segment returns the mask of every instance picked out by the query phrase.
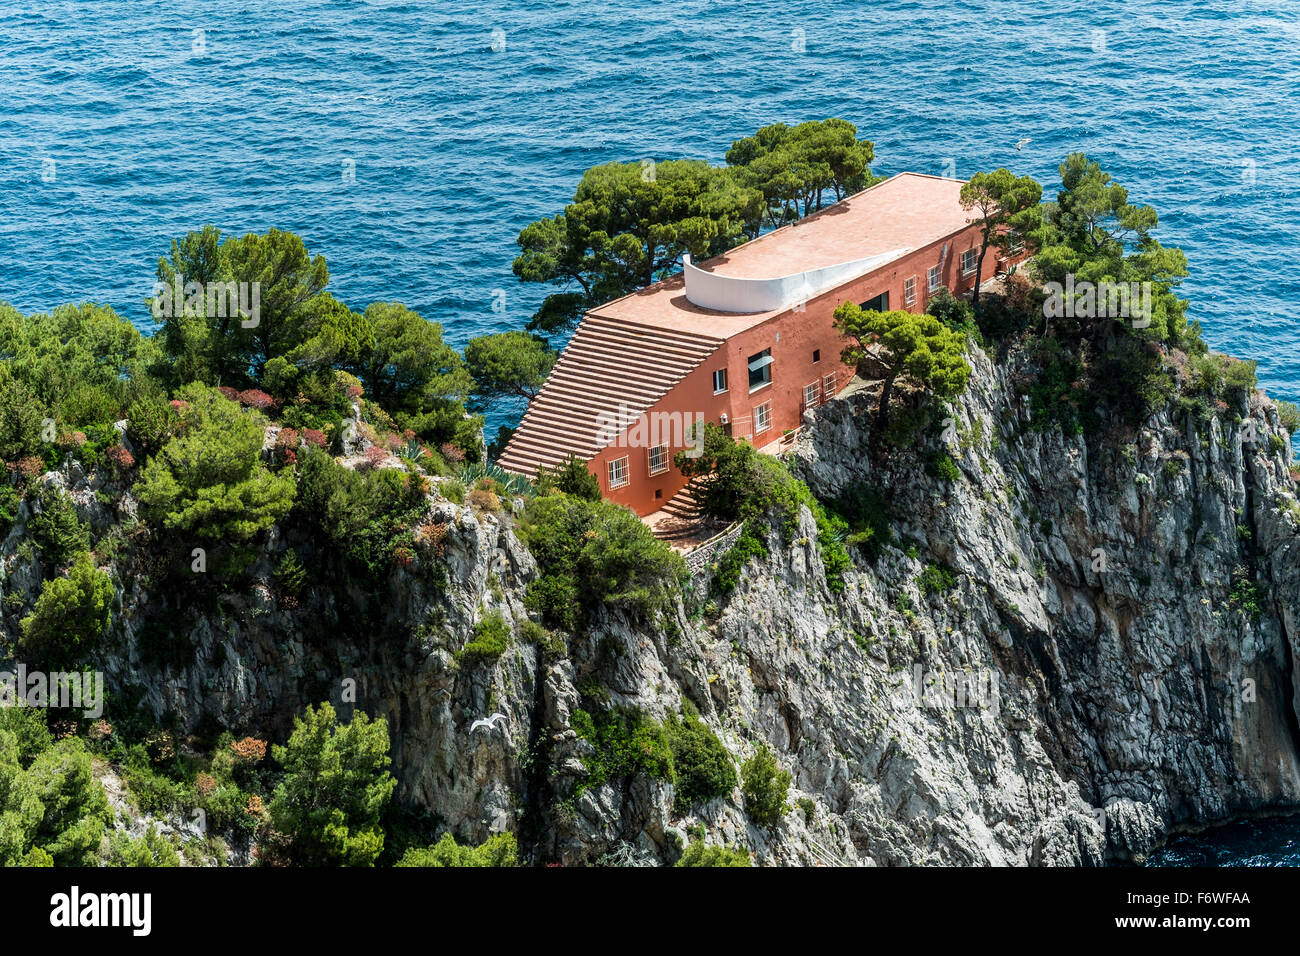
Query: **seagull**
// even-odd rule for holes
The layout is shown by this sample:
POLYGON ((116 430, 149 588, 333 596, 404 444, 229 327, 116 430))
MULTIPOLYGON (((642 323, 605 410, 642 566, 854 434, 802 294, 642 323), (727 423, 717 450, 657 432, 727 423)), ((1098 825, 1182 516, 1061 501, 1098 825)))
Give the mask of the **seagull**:
POLYGON ((481 726, 490 728, 494 727, 497 720, 506 720, 507 718, 505 714, 499 712, 495 712, 489 718, 481 718, 473 722, 470 729, 471 733, 476 730, 481 726))
POLYGON ((1019 151, 1023 149, 1023 147, 1031 143, 1033 139, 1027 138, 1023 138, 1018 141, 1015 148, 1019 151))

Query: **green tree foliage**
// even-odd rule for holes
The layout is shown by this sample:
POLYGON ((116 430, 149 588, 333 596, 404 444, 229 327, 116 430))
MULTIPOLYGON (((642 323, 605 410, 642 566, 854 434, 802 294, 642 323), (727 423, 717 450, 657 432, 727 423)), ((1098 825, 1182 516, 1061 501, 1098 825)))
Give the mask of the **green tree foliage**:
POLYGON ((637 774, 644 774, 653 778, 673 780, 674 774, 672 753, 664 727, 637 709, 613 708, 592 714, 582 710, 574 710, 571 721, 574 732, 593 746, 593 752, 583 760, 587 774, 573 796, 586 789, 599 786, 607 782, 618 782, 637 774))
POLYGON ((496 834, 477 847, 459 845, 451 834, 447 833, 435 845, 425 848, 410 848, 395 865, 399 867, 515 867, 519 865, 516 837, 510 833, 496 834))
POLYGON ((43 586, 32 613, 21 621, 21 648, 37 659, 57 667, 63 667, 83 661, 110 626, 113 589, 111 577, 95 567, 88 553, 83 552, 69 570, 67 576, 47 580, 43 586))
POLYGON ((145 516, 168 530, 186 531, 209 540, 244 541, 282 519, 292 507, 295 488, 291 473, 272 474, 260 461, 265 432, 260 417, 197 382, 178 391, 179 400, 187 404, 180 410, 180 434, 171 440, 147 463, 134 490, 145 516))
POLYGON ((183 284, 200 281, 206 287, 219 283, 243 284, 251 308, 254 284, 258 292, 257 315, 249 315, 224 303, 219 309, 204 296, 186 302, 182 315, 165 318, 159 335, 166 353, 188 377, 213 384, 253 384, 269 359, 289 352, 310 337, 312 312, 330 277, 323 256, 312 257, 299 235, 275 229, 223 240, 219 231, 211 227, 173 243, 171 261, 160 259, 157 274, 158 281, 172 287, 178 276, 183 284))
POLYGON ((123 831, 116 831, 110 834, 103 849, 103 861, 105 866, 116 867, 179 867, 179 854, 175 847, 150 824, 144 836, 136 838, 123 831))
POLYGON ((603 497, 599 481, 585 461, 575 455, 570 455, 564 461, 550 469, 545 468, 539 469, 536 482, 537 494, 546 494, 553 490, 588 501, 600 501, 603 497))
POLYGON ((89 528, 79 517, 71 497, 54 485, 40 484, 32 498, 34 513, 28 522, 27 530, 43 561, 53 567, 65 567, 79 554, 88 550, 90 543, 89 528))
POLYGON ((742 849, 706 845, 702 840, 692 842, 674 866, 681 867, 751 867, 752 863, 749 853, 742 849))
POLYGON ((543 615, 547 624, 572 631, 600 606, 645 618, 668 607, 669 593, 686 575, 683 559, 655 537, 635 514, 623 507, 602 501, 593 502, 564 495, 547 495, 529 501, 519 528, 542 572, 528 587, 525 605, 543 615))
POLYGON ((744 224, 757 219, 763 196, 755 189, 741 185, 735 172, 690 159, 658 163, 652 169, 637 162, 607 164, 586 170, 572 201, 560 215, 526 225, 516 240, 521 250, 512 267, 522 281, 552 284, 560 290, 548 296, 530 322, 529 330, 558 334, 574 325, 586 310, 650 284, 672 271, 683 252, 700 259, 726 250, 744 239, 744 224))
POLYGON ((728 795, 736 785, 737 777, 734 761, 720 740, 695 714, 687 712, 680 718, 670 715, 665 724, 672 755, 675 775, 674 798, 675 812, 685 815, 694 805, 728 795))
POLYGON ((870 173, 869 165, 874 159, 874 146, 870 141, 856 139, 857 128, 845 120, 828 119, 801 123, 792 127, 780 122, 761 128, 752 136, 735 141, 726 154, 726 161, 741 172, 741 181, 762 192, 762 222, 756 220, 750 228, 752 237, 763 223, 777 227, 823 207, 824 194, 830 189, 837 201, 881 181, 870 173))
MULTIPOLYGON (((90 755, 80 739, 68 736, 35 757, 16 787, 19 799, 20 813, 29 812, 33 804, 40 807, 40 819, 27 834, 27 842, 49 854, 55 866, 75 866, 94 865, 106 826, 111 820, 111 813, 103 787, 94 776, 90 755)), ((0 742, 0 752, 6 748, 0 742)))
POLYGON ((742 520, 746 522, 742 537, 720 564, 717 585, 722 593, 732 589, 746 560, 768 554, 761 523, 774 516, 787 536, 796 533, 801 511, 806 506, 817 524, 819 545, 829 587, 837 593, 844 589, 843 574, 852 564, 843 544, 848 529, 841 518, 827 512, 803 482, 795 478, 780 459, 759 453, 750 443, 733 441, 717 424, 706 422, 700 456, 691 458, 680 452, 674 458, 675 465, 688 477, 709 476, 708 481, 700 483, 696 495, 704 514, 727 521, 742 520))
POLYGON ((45 447, 42 437, 42 424, 48 413, 45 406, 31 389, 11 371, 8 363, 0 364, 0 461, 13 463, 24 457, 39 455, 45 447))
MULTIPOLYGON (((400 427, 412 429, 422 437, 440 442, 453 440, 458 436, 465 420, 463 403, 474 383, 458 354, 443 341, 441 325, 426 320, 400 303, 388 302, 368 305, 364 315, 374 328, 375 346, 363 360, 359 371, 368 395, 388 412, 400 427)), ((469 452, 478 450, 476 443, 472 447, 457 440, 469 452)))
POLYGON ((0 381, 0 396, 17 387, 18 395, 0 398, 0 455, 8 451, 18 435, 28 454, 35 453, 31 424, 48 414, 60 431, 92 424, 110 423, 122 417, 136 394, 137 383, 157 358, 154 340, 142 337, 132 324, 104 306, 84 304, 62 306, 49 313, 24 316, 7 305, 0 305, 0 356, 4 361, 0 381), (15 401, 24 403, 26 411, 16 413, 15 401))
POLYGON ((963 209, 974 214, 970 221, 979 226, 980 242, 971 304, 978 310, 981 283, 986 252, 991 248, 1006 252, 1019 245, 1031 249, 1042 228, 1042 187, 1030 176, 1017 177, 1004 167, 990 172, 977 172, 961 187, 960 200, 963 209))
POLYGON ((506 651, 512 635, 510 627, 498 610, 488 614, 479 622, 475 626, 472 639, 464 645, 456 655, 457 662, 464 666, 493 661, 506 651))
POLYGON ((332 544, 347 560, 373 577, 390 570, 396 548, 411 545, 413 528, 428 508, 427 483, 421 476, 394 469, 383 469, 365 472, 344 468, 323 451, 312 449, 305 453, 298 467, 298 514, 324 540, 332 544))
POLYGON ((465 362, 474 383, 473 393, 480 404, 490 399, 508 396, 520 397, 530 400, 538 393, 559 354, 550 348, 542 338, 520 330, 471 338, 465 349, 465 362))
POLYGON ((331 705, 326 701, 297 720, 287 745, 273 747, 274 756, 286 770, 269 806, 271 825, 276 835, 274 855, 299 866, 370 866, 383 849, 384 835, 379 823, 397 782, 389 772, 389 737, 386 719, 371 720, 359 710, 348 724, 340 724, 331 705))
MULTIPOLYGON (((1073 153, 1059 166, 1063 186, 1055 203, 1048 203, 1044 210, 1044 228, 1032 269, 1042 281, 1065 283, 1067 276, 1073 275, 1075 283, 1153 283, 1151 326, 1137 331, 1141 337, 1195 349, 1200 330, 1186 324, 1186 303, 1174 293, 1187 271, 1187 259, 1180 249, 1163 247, 1152 234, 1158 226, 1158 215, 1151 206, 1136 206, 1128 202, 1128 191, 1082 153, 1073 153)), ((1116 324, 1113 316, 1089 323, 1096 327, 1116 324)))
POLYGON ((790 773, 781 769, 772 750, 765 744, 741 766, 742 789, 747 813, 756 824, 768 826, 775 824, 781 818, 792 778, 790 773))
POLYGON ((842 351, 842 361, 884 380, 870 440, 874 451, 879 455, 889 422, 890 404, 895 386, 900 379, 942 398, 954 397, 966 387, 971 370, 964 357, 966 335, 949 328, 935 317, 899 310, 889 311, 865 310, 851 300, 836 308, 834 323, 850 343, 842 351))

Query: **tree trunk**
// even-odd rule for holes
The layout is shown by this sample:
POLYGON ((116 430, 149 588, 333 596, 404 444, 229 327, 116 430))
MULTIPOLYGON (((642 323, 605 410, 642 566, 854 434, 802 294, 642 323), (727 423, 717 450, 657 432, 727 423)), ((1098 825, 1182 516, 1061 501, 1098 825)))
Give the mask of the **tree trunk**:
POLYGON ((987 251, 989 247, 989 241, 987 236, 983 236, 979 255, 977 259, 977 267, 975 277, 975 283, 972 295, 972 308, 978 314, 979 305, 980 287, 982 276, 982 265, 987 251))
POLYGON ((884 441, 885 432, 889 422, 890 401, 894 384, 899 372, 896 370, 889 372, 883 383, 874 425, 869 438, 869 446, 872 459, 877 465, 883 461, 884 441))

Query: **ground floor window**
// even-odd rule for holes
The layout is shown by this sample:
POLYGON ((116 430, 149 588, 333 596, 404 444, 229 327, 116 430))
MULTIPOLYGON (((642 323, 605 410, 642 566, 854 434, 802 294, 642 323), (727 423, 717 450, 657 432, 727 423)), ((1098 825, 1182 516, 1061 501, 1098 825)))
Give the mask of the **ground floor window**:
POLYGON ((771 403, 766 403, 755 408, 754 413, 756 434, 768 430, 771 426, 771 403))
POLYGON ((819 383, 815 382, 805 386, 804 391, 804 403, 805 407, 811 407, 817 404, 819 388, 819 383))
POLYGON ((929 270, 928 278, 929 280, 929 291, 932 292, 941 287, 942 283, 941 270, 941 266, 935 266, 929 270))
POLYGON ((904 283, 904 300, 906 305, 913 305, 916 301, 916 277, 914 276, 906 279, 904 283))
POLYGON ((629 481, 628 458, 624 457, 610 461, 608 465, 609 487, 613 489, 625 486, 629 481))
POLYGON ((977 252, 972 249, 961 252, 961 268, 964 275, 973 274, 976 270, 977 252))
POLYGON ((825 396, 827 400, 833 397, 835 393, 836 381, 836 377, 834 374, 826 375, 823 381, 823 387, 825 396))

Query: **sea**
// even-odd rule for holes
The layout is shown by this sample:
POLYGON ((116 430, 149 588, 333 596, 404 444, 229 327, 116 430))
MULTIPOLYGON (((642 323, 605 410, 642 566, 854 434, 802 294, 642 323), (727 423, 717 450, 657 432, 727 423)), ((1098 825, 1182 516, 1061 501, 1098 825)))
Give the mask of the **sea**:
MULTIPOLYGON (((441 325, 450 343, 524 325, 548 289, 519 283, 510 270, 522 226, 563 210, 585 168, 605 162, 699 158, 720 164, 730 143, 766 124, 840 116, 875 143, 877 174, 911 171, 962 177, 999 166, 1036 177, 1053 196, 1062 159, 1082 149, 1160 214, 1160 241, 1185 249, 1191 268, 1182 290, 1211 347, 1258 361, 1261 383, 1275 398, 1300 399, 1300 7, 1292 0, 1131 0, 1091 5, 1063 0, 878 0, 862 1, 655 0, 0 0, 0 298, 29 313, 81 300, 108 304, 146 331, 153 327, 145 301, 171 240, 209 223, 233 235, 275 227, 299 233, 329 264, 332 292, 353 307, 396 299, 441 325)), ((1260 824, 1250 840, 1229 840, 1228 863, 1276 852, 1296 863, 1295 827, 1260 824)), ((507 403, 490 414, 489 435, 523 410, 507 403)))

